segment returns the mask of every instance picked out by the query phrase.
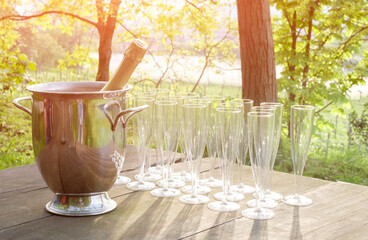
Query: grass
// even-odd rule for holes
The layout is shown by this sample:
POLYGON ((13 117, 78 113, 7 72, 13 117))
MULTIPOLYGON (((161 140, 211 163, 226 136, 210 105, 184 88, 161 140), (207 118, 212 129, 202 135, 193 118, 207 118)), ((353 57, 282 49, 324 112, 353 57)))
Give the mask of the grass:
MULTIPOLYGON (((346 150, 342 151, 338 148, 330 148, 330 154, 326 157, 325 153, 323 150, 315 152, 316 151, 311 151, 306 162, 303 175, 331 181, 341 181, 359 184, 368 186, 368 161, 366 153, 362 151, 359 151, 359 145, 353 145, 350 150, 346 150)), ((280 147, 274 168, 275 170, 289 173, 293 173, 293 165, 291 155, 290 140, 284 137, 281 142, 280 147)))
POLYGON ((24 165, 34 162, 34 158, 33 154, 31 134, 31 117, 27 114, 20 110, 14 107, 10 100, 11 98, 16 97, 11 95, 2 94, 0 98, 0 165, 0 169, 24 165))

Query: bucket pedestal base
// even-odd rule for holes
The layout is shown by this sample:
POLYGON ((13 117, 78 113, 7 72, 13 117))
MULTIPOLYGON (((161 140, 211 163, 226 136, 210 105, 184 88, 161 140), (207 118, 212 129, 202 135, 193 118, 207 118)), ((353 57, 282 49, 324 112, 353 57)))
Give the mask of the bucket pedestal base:
POLYGON ((98 215, 106 213, 111 211, 115 209, 117 205, 116 202, 109 198, 107 192, 98 192, 100 193, 78 194, 72 194, 56 193, 53 200, 46 205, 46 210, 54 214, 68 216, 85 216, 98 215))

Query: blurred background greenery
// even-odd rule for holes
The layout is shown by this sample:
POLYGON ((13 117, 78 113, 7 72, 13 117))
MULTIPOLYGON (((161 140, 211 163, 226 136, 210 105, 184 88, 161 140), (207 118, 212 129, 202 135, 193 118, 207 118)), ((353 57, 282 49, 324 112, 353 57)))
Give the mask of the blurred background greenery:
MULTIPOLYGON (((279 101, 285 105, 283 132, 275 169, 279 171, 293 172, 288 127, 290 105, 297 103, 316 105, 315 128, 304 175, 335 181, 345 181, 359 184, 368 185, 368 125, 368 88, 366 83, 368 74, 368 19, 365 1, 270 1, 277 67, 277 77, 279 101)), ((128 82, 134 86, 133 92, 157 87, 167 88, 173 91, 195 91, 201 95, 220 94, 230 99, 241 98, 241 79, 239 45, 237 26, 236 1, 192 1, 198 9, 185 3, 174 5, 160 1, 125 1, 120 5, 118 21, 112 43, 112 57, 110 63, 110 75, 116 69, 132 39, 136 37, 142 38, 150 44, 149 51, 128 82)), ((95 7, 86 1, 19 1, 0 2, 0 113, 0 169, 34 163, 31 135, 31 120, 28 115, 15 108, 11 102, 17 97, 30 95, 24 88, 32 84, 62 81, 95 81, 97 73, 99 40, 98 31, 88 23, 69 16, 48 14, 38 17, 14 21, 6 16, 17 14, 29 15, 52 9, 57 9, 85 18, 96 20, 95 7)))

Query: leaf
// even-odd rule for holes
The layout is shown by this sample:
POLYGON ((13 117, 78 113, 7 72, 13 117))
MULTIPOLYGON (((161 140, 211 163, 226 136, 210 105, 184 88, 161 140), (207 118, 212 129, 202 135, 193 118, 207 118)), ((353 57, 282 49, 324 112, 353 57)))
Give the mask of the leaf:
POLYGON ((36 71, 37 69, 36 64, 35 63, 30 61, 29 63, 28 61, 28 69, 32 71, 36 71))

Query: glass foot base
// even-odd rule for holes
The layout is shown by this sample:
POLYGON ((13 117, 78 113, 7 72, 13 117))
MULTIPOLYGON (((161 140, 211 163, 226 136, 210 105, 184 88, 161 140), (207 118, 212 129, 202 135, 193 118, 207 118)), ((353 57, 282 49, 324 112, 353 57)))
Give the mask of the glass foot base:
POLYGON ((288 205, 294 206, 298 206, 302 207, 304 206, 308 206, 312 204, 312 200, 310 198, 300 195, 296 194, 294 195, 289 195, 283 198, 282 201, 284 203, 288 205))
POLYGON ((156 166, 148 168, 148 172, 150 173, 162 175, 162 167, 160 166, 156 166))
POLYGON ((209 200, 210 199, 206 196, 200 195, 195 195, 187 194, 189 195, 184 195, 179 198, 179 201, 184 204, 196 205, 201 204, 207 203, 209 200))
POLYGON ((114 181, 114 185, 123 185, 128 183, 132 181, 131 180, 129 177, 122 176, 118 176, 115 182, 114 181))
MULTIPOLYGON (((207 194, 211 192, 211 188, 206 186, 198 186, 197 189, 197 194, 207 194)), ((192 192, 192 186, 190 185, 188 186, 186 186, 181 189, 182 192, 187 194, 191 194, 192 192)))
MULTIPOLYGON (((271 199, 277 201, 278 201, 282 200, 283 196, 282 194, 275 192, 271 191, 267 191, 265 194, 264 198, 267 199, 271 199)), ((254 198, 257 198, 257 194, 255 192, 253 195, 254 198)))
POLYGON ((155 197, 174 197, 179 195, 180 193, 180 191, 176 189, 172 189, 168 188, 169 189, 157 188, 159 189, 155 189, 151 191, 151 195, 155 197))
MULTIPOLYGON (((275 200, 270 199, 267 199, 259 201, 260 207, 263 208, 268 208, 270 209, 275 208, 279 205, 278 204, 275 200)), ((247 201, 247 203, 248 207, 252 208, 256 207, 256 201, 258 200, 255 199, 247 201)))
MULTIPOLYGON (((162 176, 160 174, 150 173, 145 173, 143 177, 143 181, 154 182, 158 181, 158 180, 162 179, 162 176)), ((138 174, 134 176, 134 178, 137 182, 140 179, 142 179, 142 174, 138 174)))
POLYGON ((208 208, 213 211, 220 212, 225 212, 238 211, 236 210, 240 209, 240 205, 236 203, 232 202, 228 202, 216 201, 217 202, 212 202, 208 204, 208 208))
POLYGON ((274 216, 274 212, 271 210, 264 208, 249 208, 242 211, 242 216, 250 219, 257 220, 268 220, 273 218, 274 216))
POLYGON ((54 214, 68 216, 83 216, 98 215, 106 213, 111 211, 115 209, 117 205, 115 201, 111 200, 106 192, 99 192, 101 193, 81 194, 70 194, 56 193, 53 200, 46 204, 46 209, 47 211, 54 214))
POLYGON ((210 179, 204 179, 200 180, 200 185, 204 185, 212 188, 218 188, 223 186, 222 181, 218 179, 212 178, 208 178, 210 179))
POLYGON ((239 185, 232 185, 230 188, 231 191, 235 191, 236 192, 245 194, 246 193, 253 193, 255 192, 255 188, 254 187, 242 184, 237 184, 239 185))
POLYGON ((134 181, 136 182, 131 182, 126 184, 126 188, 133 191, 146 191, 151 190, 155 188, 155 184, 150 182, 142 182, 134 181))
MULTIPOLYGON (((181 188, 185 186, 186 185, 184 181, 175 179, 171 179, 167 181, 168 185, 166 185, 170 188, 181 188)), ((162 188, 163 186, 163 182, 165 181, 161 180, 157 182, 157 186, 161 187, 162 188)))
MULTIPOLYGON (((230 202, 236 202, 240 201, 244 199, 244 195, 241 193, 233 192, 229 192, 227 196, 226 200, 230 202)), ((223 192, 219 192, 215 194, 214 193, 214 198, 219 201, 221 201, 223 196, 223 192)))
POLYGON ((188 182, 189 181, 191 181, 191 174, 184 171, 176 173, 173 174, 173 178, 176 179, 188 182))

